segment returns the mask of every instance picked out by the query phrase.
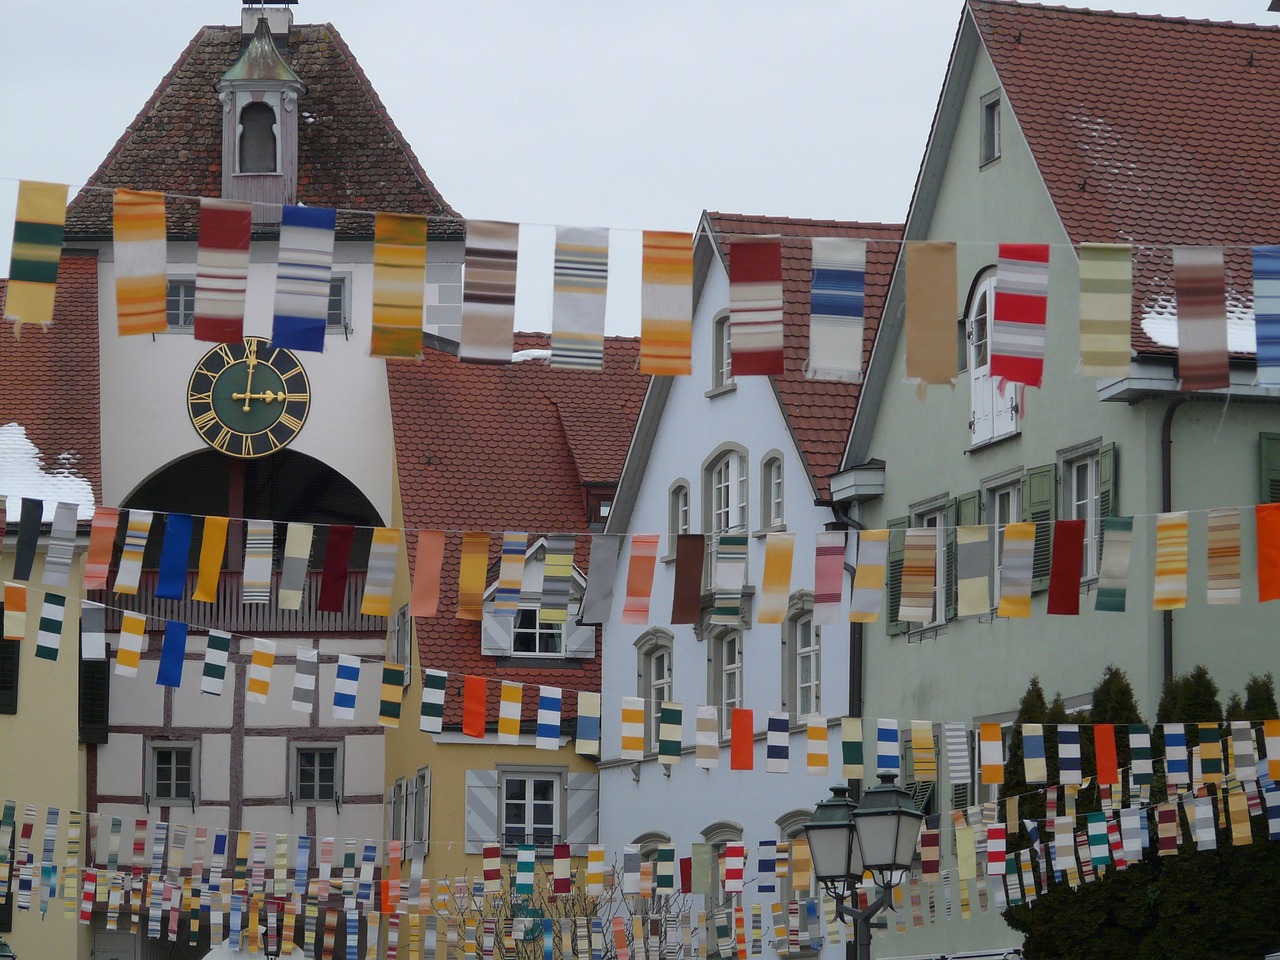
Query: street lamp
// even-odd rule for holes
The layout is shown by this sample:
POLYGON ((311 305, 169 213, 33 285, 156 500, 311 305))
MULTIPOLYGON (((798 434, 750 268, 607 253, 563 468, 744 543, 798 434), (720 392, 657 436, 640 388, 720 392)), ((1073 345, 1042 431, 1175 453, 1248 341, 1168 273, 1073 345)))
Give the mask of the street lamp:
POLYGON ((893 888, 904 881, 913 861, 915 848, 924 815, 916 809, 909 793, 895 784, 896 774, 881 773, 880 784, 865 791, 860 806, 850 800, 848 786, 831 787, 832 796, 818 803, 811 821, 805 827, 815 872, 827 893, 836 900, 837 914, 856 924, 856 944, 850 943, 847 952, 848 960, 870 960, 870 920, 890 902, 893 888), (881 895, 864 910, 850 906, 849 901, 856 896, 856 887, 867 871, 882 889, 881 895))

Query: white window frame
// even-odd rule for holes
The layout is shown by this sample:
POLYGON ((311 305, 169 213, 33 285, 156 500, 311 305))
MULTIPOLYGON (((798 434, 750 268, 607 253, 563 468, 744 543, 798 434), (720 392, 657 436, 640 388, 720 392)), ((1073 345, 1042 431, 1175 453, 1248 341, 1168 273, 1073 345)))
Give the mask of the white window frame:
MULTIPOLYGON (((686 480, 680 479, 670 486, 668 496, 668 531, 670 537, 691 533, 691 511, 690 486, 686 480)), ((674 544, 670 545, 671 554, 674 555, 674 544)))
POLYGON ((744 707, 744 667, 742 630, 727 628, 718 631, 710 637, 709 702, 718 708, 720 715, 720 731, 722 739, 731 734, 732 709, 744 707))
POLYGON ((402 859, 406 860, 426 855, 430 823, 430 808, 431 772, 429 767, 419 768, 412 778, 406 779, 405 822, 402 852, 402 859))
POLYGON ((749 479, 747 470, 748 452, 737 445, 725 445, 717 450, 706 462, 703 469, 704 487, 704 532, 711 534, 747 532, 749 521, 749 479))
POLYGON ((991 335, 994 322, 994 309, 996 286, 996 272, 994 268, 986 268, 973 286, 965 314, 971 416, 970 423, 970 443, 973 448, 1019 434, 1020 428, 1017 414, 1021 401, 1021 386, 1011 383, 1000 384, 991 374, 991 335))
POLYGON ((992 533, 992 569, 991 573, 992 595, 997 606, 1001 593, 1001 582, 1004 551, 1004 531, 1007 524, 1021 521, 1022 471, 1018 470, 1013 477, 1003 477, 984 486, 985 505, 992 533))
POLYGON ((523 658, 541 658, 560 659, 564 658, 564 623, 543 621, 540 606, 522 604, 517 610, 512 627, 512 639, 511 656, 523 658), (535 649, 528 651, 517 649, 517 637, 532 633, 535 649), (554 637, 554 649, 542 649, 544 640, 554 637), (522 624, 522 620, 526 624, 531 618, 533 622, 532 627, 522 624))
POLYGON ((166 289, 166 317, 167 329, 171 332, 192 332, 194 328, 194 305, 196 280, 194 276, 173 276, 167 278, 166 289), (176 314, 174 302, 176 298, 176 314))
POLYGON ((1072 449, 1061 456, 1059 474, 1061 478, 1061 519, 1085 519, 1084 551, 1081 575, 1083 580, 1097 579, 1100 564, 1098 547, 1101 530, 1100 503, 1101 485, 1101 442, 1087 445, 1087 449, 1072 449), (1080 489, 1083 480, 1084 490, 1080 489))
POLYGON ((406 783, 405 778, 397 778, 388 790, 385 805, 386 828, 388 841, 405 840, 405 817, 406 783))
POLYGON ((713 322, 712 377, 712 393, 734 389, 736 385, 736 381, 732 374, 732 337, 729 311, 725 311, 715 317, 713 322))
POLYGON ((934 629, 945 625, 946 612, 947 556, 946 544, 947 532, 947 513, 946 498, 941 503, 926 505, 913 509, 910 527, 915 528, 936 528, 935 585, 934 591, 933 616, 929 623, 917 628, 912 632, 934 629))
MULTIPOLYGON (((147 791, 152 802, 162 806, 188 805, 199 801, 200 759, 200 740, 152 740, 149 744, 147 760, 147 791), (158 767, 161 752, 175 752, 186 750, 189 754, 188 795, 182 796, 170 792, 162 797, 158 788, 161 784, 158 767)), ((176 777, 171 776, 167 785, 171 789, 177 784, 176 777)))
POLYGON ((674 634, 666 628, 652 627, 640 635, 634 643, 637 653, 637 696, 646 701, 647 721, 647 742, 652 751, 658 750, 660 721, 659 713, 662 701, 673 699, 674 655, 674 634))
POLYGON ((408 604, 403 604, 390 619, 389 628, 389 654, 391 662, 404 666, 403 686, 407 688, 410 683, 412 663, 414 659, 412 643, 413 635, 413 623, 408 604))
POLYGON ((352 278, 349 273, 331 273, 330 286, 327 304, 325 334, 348 334, 352 331, 351 316, 351 294, 352 278))
MULTIPOLYGON (((341 741, 299 741, 291 744, 290 788, 297 803, 306 806, 313 806, 332 803, 341 799, 343 779, 343 745, 341 741), (301 760, 304 753, 331 753, 334 759, 333 772, 334 776, 333 785, 334 797, 304 797, 301 760)), ((316 786, 320 785, 317 775, 316 786)))
POLYGON ((999 160, 1001 156, 1001 115, 1002 107, 1000 90, 996 89, 982 96, 980 102, 979 135, 979 167, 983 168, 999 160))
POLYGON ((779 531, 785 530, 784 488, 784 462, 780 453, 772 451, 762 460, 760 481, 761 495, 761 520, 762 532, 779 531))
MULTIPOLYGON (((549 849, 554 843, 568 843, 563 831, 567 790, 564 771, 556 768, 513 767, 499 769, 498 774, 498 826, 500 842, 505 851, 513 852, 517 846, 531 841, 541 850, 549 849), (535 805, 549 807, 553 816, 549 834, 551 839, 546 842, 537 842, 537 832, 522 834, 522 838, 513 842, 508 839, 511 827, 508 823, 508 803, 520 803, 524 805, 527 813, 533 812, 535 805), (553 784, 554 796, 550 801, 537 799, 529 795, 529 785, 536 781, 545 781, 553 784), (507 785, 516 781, 524 782, 526 786, 526 796, 524 800, 507 800, 507 785)), ((527 821, 525 827, 534 825, 527 821)))
POLYGON ((797 719, 821 712, 821 644, 820 627, 813 622, 813 614, 809 612, 798 618, 794 625, 795 693, 795 711, 797 719), (807 680, 805 668, 807 663, 809 667, 807 680))

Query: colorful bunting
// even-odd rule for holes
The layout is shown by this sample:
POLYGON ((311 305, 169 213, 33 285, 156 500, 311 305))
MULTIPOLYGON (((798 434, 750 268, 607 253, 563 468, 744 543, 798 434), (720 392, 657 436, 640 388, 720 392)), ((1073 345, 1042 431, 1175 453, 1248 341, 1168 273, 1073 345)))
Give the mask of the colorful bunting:
POLYGON ((262 638, 255 638, 247 679, 246 696, 249 702, 266 703, 270 688, 271 677, 276 653, 276 645, 274 641, 262 638))
POLYGON ((122 614, 119 645, 116 657, 115 673, 120 676, 130 678, 137 677, 142 653, 146 645, 146 618, 132 613, 126 612, 122 614))
POLYGON ((1128 726, 1130 749, 1131 772, 1135 784, 1141 786, 1151 785, 1153 779, 1153 764, 1151 750, 1150 730, 1146 724, 1136 723, 1128 726))
POLYGON ((613 588, 624 539, 619 535, 601 534, 592 537, 589 558, 589 568, 591 572, 582 601, 579 622, 585 625, 601 625, 610 619, 614 597, 613 588))
POLYGON ((521 715, 523 695, 523 685, 517 682, 502 680, 500 688, 499 713, 497 735, 498 743, 512 745, 519 745, 521 715))
POLYGON ((167 292, 167 268, 165 199, 162 193, 116 188, 113 195, 113 237, 117 331, 120 336, 165 332, 167 328, 166 298, 167 292))
POLYGON ((361 615, 389 617, 391 613, 391 596, 394 583, 397 563, 402 543, 401 531, 397 528, 384 528, 378 527, 373 530, 367 566, 366 582, 360 610, 361 615))
POLYGON ((1104 543, 1095 604, 1095 610, 1110 612, 1124 612, 1126 608, 1127 589, 1132 545, 1133 517, 1113 517, 1103 519, 1103 531, 1104 543))
POLYGON ((860 383, 862 379, 863 327, 867 244, 865 240, 816 236, 811 242, 812 250, 809 343, 809 358, 804 371, 807 379, 860 383))
POLYGON ((229 343, 240 342, 243 338, 243 325, 250 258, 250 243, 252 223, 252 203, 203 196, 200 200, 200 219, 197 251, 194 314, 194 336, 196 340, 229 343))
POLYGON ((416 359, 421 356, 426 274, 427 220, 422 216, 378 211, 375 216, 373 259, 373 309, 370 355, 376 357, 416 359))
POLYGON ((938 528, 934 527, 910 528, 906 531, 899 608, 893 619, 927 624, 942 618, 935 615, 937 584, 938 528))
POLYGON ((354 720, 358 694, 361 660, 356 656, 349 654, 338 654, 332 709, 332 718, 342 720, 354 720))
POLYGON ((268 520, 247 519, 245 523, 245 550, 242 579, 243 589, 242 602, 246 604, 265 604, 269 602, 271 589, 274 539, 274 524, 268 520))
POLYGON ((609 230, 602 228, 577 228, 560 226, 556 231, 553 303, 552 307, 551 366, 556 368, 603 370, 603 340, 608 274, 609 230))
POLYGON ((499 575, 494 600, 493 612, 495 616, 503 616, 514 617, 518 610, 523 579, 527 534, 522 532, 507 532, 503 534, 499 575))
POLYGON ((990 336, 990 371, 993 378, 1040 387, 1043 375, 1050 253, 1048 244, 999 244, 993 319, 990 336))
POLYGON ((292 710, 310 716, 314 705, 318 675, 318 650, 312 647, 299 647, 296 652, 292 706, 292 710))
POLYGON ((16 213, 4 318, 15 325, 15 331, 19 333, 23 324, 49 325, 52 321, 58 269, 62 250, 66 213, 67 185, 24 180, 19 182, 16 213))
POLYGON ((284 205, 281 210, 280 232, 274 313, 271 341, 272 347, 319 352, 323 352, 328 316, 337 211, 325 208, 284 205))
MULTIPOLYGON (((128 513, 126 532, 114 587, 115 593, 125 595, 137 595, 142 566, 143 555, 153 516, 150 511, 130 509, 128 513)), ((26 502, 24 499, 24 516, 26 502)))
POLYGON ((739 236, 732 239, 729 254, 729 284, 731 355, 732 376, 755 375, 779 375, 783 374, 783 303, 781 239, 775 236, 739 236))
POLYGON ((42 579, 44 587, 67 587, 74 552, 77 526, 77 505, 72 503, 59 502, 56 507, 46 548, 45 561, 42 579))
POLYGON ((880 718, 877 722, 877 732, 876 771, 877 775, 884 773, 901 774, 901 762, 899 740, 899 728, 896 720, 880 718))
POLYGON ((576 541, 574 534, 551 534, 546 537, 543 581, 540 605, 540 620, 546 623, 566 623, 574 570, 573 558, 576 541))
POLYGON ((399 727, 405 682, 405 666, 393 663, 383 663, 379 716, 379 725, 394 728, 399 727))
POLYGON ((695 721, 695 762, 697 767, 707 769, 716 768, 719 762, 719 723, 717 710, 714 706, 700 705, 697 709, 695 721))
POLYGON ((1037 723, 1027 723, 1022 725, 1024 764, 1024 779, 1030 785, 1047 783, 1047 766, 1045 752, 1045 743, 1042 725, 1037 723))
POLYGON ((46 591, 44 595, 38 626, 35 654, 37 658, 56 661, 60 650, 61 640, 65 617, 66 598, 62 595, 46 591))
POLYGON ((25 639, 27 614, 28 590, 26 584, 4 582, 4 604, 3 639, 19 641, 25 639))
POLYGON ((81 656, 86 661, 102 661, 107 659, 106 634, 106 608, 101 604, 86 600, 81 603, 80 629, 81 633, 81 656))
POLYGON ((985 616, 991 613, 991 601, 989 575, 992 568, 991 529, 988 525, 967 525, 956 528, 956 569, 957 613, 959 617, 985 616))
POLYGON ((888 559, 889 530, 864 530, 858 532, 858 547, 857 564, 853 581, 849 618, 851 622, 868 623, 876 622, 880 616, 883 600, 885 577, 888 559))
POLYGON ((462 328, 459 358, 465 362, 494 363, 510 363, 514 348, 514 308, 517 285, 517 256, 519 228, 517 224, 492 221, 470 220, 466 227, 462 328))
POLYGON ((1227 508, 1209 509, 1207 516, 1207 570, 1206 593, 1207 603, 1211 605, 1239 604, 1241 596, 1241 553, 1240 508, 1227 508))
POLYGON ((562 692, 560 687, 543 685, 539 689, 535 744, 536 749, 555 750, 559 748, 560 743, 562 708, 562 692))
MULTIPOLYGON (((487 684, 486 678, 480 676, 466 675, 463 684, 463 723, 462 727, 464 735, 477 738, 483 738, 485 734, 486 718, 487 684)), ((581 708, 581 693, 579 704, 581 708)))
POLYGON ((696 624, 702 615, 701 603, 703 580, 703 566, 706 552, 704 535, 699 534, 678 534, 675 539, 675 568, 673 580, 671 624, 696 624))
POLYGON ((601 704, 600 693, 594 692, 580 691, 577 696, 577 723, 575 752, 581 755, 600 756, 601 704))
POLYGON ((864 776, 864 763, 862 718, 858 717, 844 717, 841 721, 841 734, 842 778, 849 780, 862 780, 864 776))
POLYGON ((640 374, 659 376, 687 375, 691 373, 693 239, 691 233, 643 231, 643 244, 641 303, 640 374))
POLYGON ((1130 366, 1132 291, 1132 247, 1124 244, 1105 244, 1081 243, 1078 248, 1079 274, 1080 357, 1078 372, 1085 377, 1127 378, 1130 366))
POLYGON ((904 246, 905 285, 906 378, 921 384, 953 384, 957 376, 957 352, 955 348, 957 308, 956 300, 957 282, 956 247, 954 243, 909 241, 904 246))
POLYGON ((1254 308, 1256 339, 1256 380, 1257 384, 1272 385, 1280 384, 1280 247, 1272 246, 1253 247, 1252 254, 1254 289, 1254 308))
POLYGON ((733 707, 730 713, 730 757, 732 770, 752 770, 754 766, 754 733, 753 710, 747 708, 733 707))
POLYGON ((1036 529, 1036 523, 1008 523, 1004 529, 1004 545, 1000 577, 1001 594, 997 610, 997 616, 1013 618, 1030 618, 1031 606, 1030 602, 1036 529))
POLYGON ((16 582, 29 582, 34 563, 43 513, 43 503, 40 499, 22 497, 18 535, 12 576, 16 582))
POLYGON ((411 589, 410 612, 415 617, 435 617, 438 613, 440 590, 440 577, 443 564, 444 534, 439 531, 419 531, 416 541, 416 555, 411 589))
POLYGON ((1167 784, 1172 787, 1186 788, 1190 786, 1190 767, 1187 738, 1184 726, 1179 723, 1163 723, 1161 727, 1165 742, 1165 759, 1167 784))
POLYGON ((626 584, 626 594, 621 621, 625 623, 648 623, 650 599, 659 538, 657 534, 636 534, 631 539, 631 553, 626 584))
POLYGON ((420 731, 436 735, 441 734, 446 693, 447 673, 432 669, 423 670, 423 681, 420 714, 420 731))
POLYGON ((220 575, 226 547, 229 518, 209 516, 204 518, 202 528, 202 537, 196 585, 193 590, 191 600, 212 603, 216 601, 220 575))
POLYGON ((626 760, 643 760, 645 748, 645 701, 638 697, 623 697, 621 705, 621 745, 620 758, 626 760))
POLYGON ((329 526, 319 594, 316 604, 317 611, 341 613, 345 605, 350 558, 354 539, 354 528, 349 525, 334 524, 329 526))
POLYGON ((980 723, 979 728, 980 781, 985 785, 998 785, 1004 783, 1004 755, 1001 725, 997 723, 980 723))
POLYGON ((683 707, 679 702, 663 701, 658 705, 658 729, 659 733, 658 754, 659 762, 669 767, 680 763, 682 747, 682 727, 683 707))
POLYGON ((184 598, 190 549, 193 532, 193 518, 188 514, 169 513, 166 518, 155 595, 157 599, 180 600, 184 598))
POLYGON ((766 750, 766 773, 789 773, 789 744, 790 718, 788 713, 770 712, 767 717, 766 750))
POLYGON ((937 782, 937 763, 934 744, 933 725, 930 721, 912 720, 910 727, 912 766, 912 776, 918 782, 937 782))
POLYGON ((1257 546, 1257 578, 1259 603, 1280 598, 1280 503, 1268 503, 1255 506, 1255 515, 1257 546))
POLYGON ((222 696, 231 641, 231 634, 211 629, 208 634, 202 672, 201 693, 217 696, 222 696))

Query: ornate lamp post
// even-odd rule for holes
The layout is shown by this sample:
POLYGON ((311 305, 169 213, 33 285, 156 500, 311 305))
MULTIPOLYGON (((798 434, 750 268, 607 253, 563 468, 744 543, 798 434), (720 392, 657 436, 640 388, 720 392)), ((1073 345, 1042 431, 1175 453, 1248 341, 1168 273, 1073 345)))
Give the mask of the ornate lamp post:
POLYGON ((910 868, 924 815, 916 809, 909 793, 895 784, 896 774, 879 774, 880 784, 865 791, 860 807, 849 799, 847 786, 831 787, 832 796, 818 803, 812 819, 805 827, 815 871, 824 888, 836 901, 838 915, 856 924, 856 942, 848 945, 848 960, 870 960, 870 920, 890 902, 893 888, 903 882, 910 868), (848 905, 856 895, 856 887, 867 871, 882 889, 881 895, 864 910, 848 905))

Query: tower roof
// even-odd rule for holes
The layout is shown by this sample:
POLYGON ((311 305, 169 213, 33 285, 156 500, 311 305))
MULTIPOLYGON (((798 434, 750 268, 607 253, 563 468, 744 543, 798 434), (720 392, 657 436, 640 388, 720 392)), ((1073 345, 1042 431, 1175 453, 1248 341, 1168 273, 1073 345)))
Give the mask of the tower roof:
POLYGON ((268 19, 260 16, 251 39, 236 62, 223 74, 218 85, 220 89, 224 84, 247 81, 267 81, 297 85, 305 91, 305 85, 281 55, 272 37, 268 19))

